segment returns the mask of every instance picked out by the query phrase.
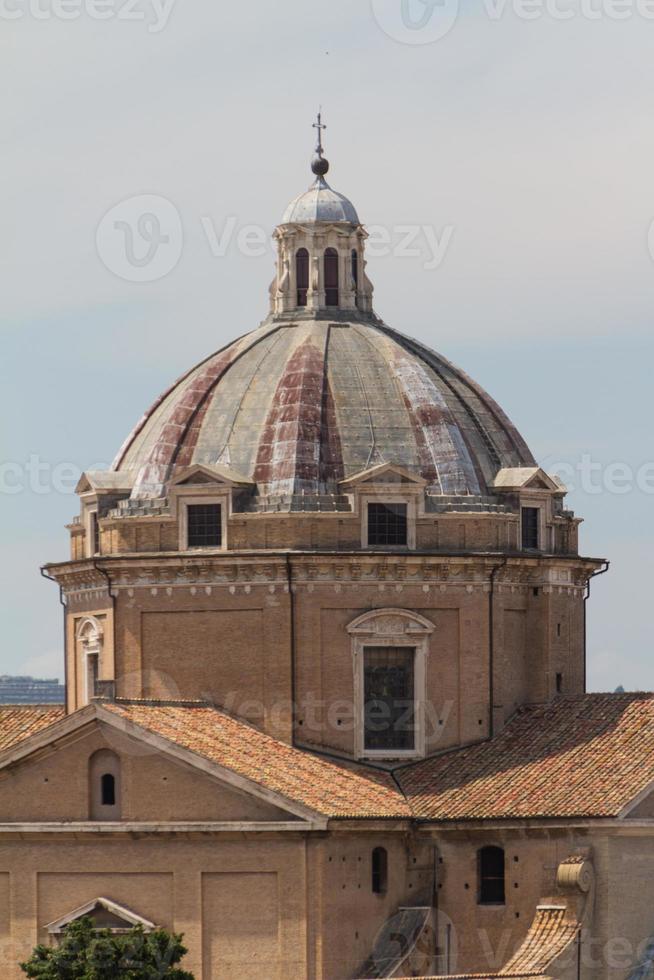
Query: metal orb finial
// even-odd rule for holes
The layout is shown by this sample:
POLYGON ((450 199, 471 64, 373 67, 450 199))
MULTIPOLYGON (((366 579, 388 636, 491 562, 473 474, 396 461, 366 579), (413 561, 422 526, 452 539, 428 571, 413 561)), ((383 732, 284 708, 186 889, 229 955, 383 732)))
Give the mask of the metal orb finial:
POLYGON ((317 115, 317 121, 312 125, 317 131, 317 142, 315 150, 315 154, 312 160, 311 165, 312 172, 317 176, 322 177, 329 171, 329 161, 323 157, 322 134, 322 130, 328 128, 321 122, 321 110, 317 115))

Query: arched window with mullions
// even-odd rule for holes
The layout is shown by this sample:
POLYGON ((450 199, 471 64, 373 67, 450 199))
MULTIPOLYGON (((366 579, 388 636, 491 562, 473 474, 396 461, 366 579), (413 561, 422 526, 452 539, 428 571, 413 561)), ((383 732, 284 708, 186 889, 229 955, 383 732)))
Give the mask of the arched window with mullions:
POLYGON ((388 886, 388 857, 387 850, 383 847, 375 847, 372 852, 371 882, 372 892, 375 894, 385 894, 388 886))
POLYGON ((505 854, 502 848, 495 846, 485 846, 478 851, 478 903, 484 905, 505 905, 505 854))
POLYGON ((309 254, 306 248, 300 248, 296 254, 296 273, 297 307, 306 307, 307 301, 309 282, 309 254))
POLYGON ((333 248, 329 248, 325 251, 324 258, 324 269, 325 301, 326 305, 336 307, 339 305, 339 283, 338 252, 333 248))

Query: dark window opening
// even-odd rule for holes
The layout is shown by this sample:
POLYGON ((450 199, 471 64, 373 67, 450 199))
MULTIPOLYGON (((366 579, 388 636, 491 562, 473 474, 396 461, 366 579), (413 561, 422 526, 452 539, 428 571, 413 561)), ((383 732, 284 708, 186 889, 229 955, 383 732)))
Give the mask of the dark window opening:
POLYGON ((309 253, 305 248, 301 248, 296 255, 296 272, 297 304, 298 308, 307 306, 307 299, 309 283, 309 253))
POLYGON ((407 505, 399 503, 394 504, 370 503, 368 507, 368 544, 372 546, 406 546, 408 539, 407 505))
POLYGON ((222 543, 221 504, 202 504, 200 505, 188 505, 187 510, 187 543, 189 548, 198 547, 220 547, 222 543))
POLYGON ((327 306, 339 306, 339 283, 338 254, 334 248, 328 248, 325 253, 324 258, 325 301, 327 306))
POLYGON ((115 806, 116 802, 116 793, 115 778, 113 774, 106 773, 101 776, 101 802, 103 806, 115 806))
POLYGON ((563 690, 563 673, 556 673, 556 691, 559 695, 563 690))
POLYGON ((375 894, 383 894, 387 892, 388 878, 388 857, 386 849, 382 847, 375 847, 372 852, 372 879, 371 877, 372 891, 375 894))
POLYGON ((540 509, 533 507, 522 507, 522 546, 524 549, 537 550, 539 547, 539 529, 540 509))
POLYGON ((415 746, 414 648, 392 647, 367 647, 364 652, 364 750, 396 751, 401 750, 413 750, 415 746))
POLYGON ((488 846, 479 850, 478 857, 479 893, 478 900, 479 904, 500 905, 505 904, 505 857, 503 849, 495 846, 488 846))
POLYGON ((358 272, 358 254, 356 250, 352 250, 351 257, 351 271, 352 279, 355 295, 355 302, 358 307, 358 283, 359 279, 358 272))
POLYGON ((100 549, 100 539, 99 528, 98 511, 92 511, 90 515, 90 551, 91 555, 95 555, 99 553, 100 549))
POLYGON ((87 694, 89 699, 96 697, 97 693, 99 673, 99 658, 98 654, 89 653, 87 656, 87 694))

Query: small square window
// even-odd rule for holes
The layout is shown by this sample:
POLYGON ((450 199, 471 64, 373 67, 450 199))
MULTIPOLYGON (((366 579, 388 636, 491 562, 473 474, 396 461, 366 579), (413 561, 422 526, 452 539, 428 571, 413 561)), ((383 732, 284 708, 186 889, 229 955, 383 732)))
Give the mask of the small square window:
POLYGON ((209 547, 222 547, 222 516, 220 504, 194 504, 187 506, 187 544, 188 548, 209 547))
POLYGON ((540 508, 536 507, 522 507, 522 548, 529 550, 538 550, 539 546, 539 538, 540 508))
POLYGON ((408 530, 407 505, 402 503, 368 503, 368 546, 406 546, 408 541, 408 530))

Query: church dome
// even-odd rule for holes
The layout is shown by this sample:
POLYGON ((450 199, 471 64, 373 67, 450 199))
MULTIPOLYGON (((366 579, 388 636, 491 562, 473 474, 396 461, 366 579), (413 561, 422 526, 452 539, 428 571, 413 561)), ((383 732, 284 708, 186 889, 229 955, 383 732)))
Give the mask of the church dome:
POLYGON ((113 467, 136 499, 165 497, 171 480, 192 465, 225 467, 252 485, 257 507, 284 509, 339 508, 340 482, 377 465, 390 462, 425 479, 429 497, 490 496, 499 469, 535 466, 529 448, 499 406, 474 382, 440 355, 386 326, 372 311, 372 285, 366 273, 365 232, 350 201, 330 189, 323 178, 330 167, 322 149, 323 121, 317 116, 318 141, 311 167, 316 179, 313 187, 290 204, 276 233, 279 254, 276 277, 270 287, 271 313, 261 326, 194 367, 166 392, 144 416, 121 449, 113 467))
POLYGON ((492 494, 492 483, 499 469, 534 465, 533 457, 521 436, 493 399, 459 369, 421 344, 355 312, 337 322, 314 316, 287 322, 272 317, 260 327, 200 363, 175 383, 149 410, 126 441, 113 466, 133 487, 133 497, 163 497, 172 478, 191 464, 226 466, 254 482, 259 499, 339 494, 339 481, 386 461, 404 467, 428 480, 428 493, 447 496, 492 494))
POLYGON ((308 190, 297 197, 289 204, 282 218, 282 224, 322 221, 329 222, 348 222, 356 225, 360 223, 355 207, 346 197, 333 190, 322 177, 318 177, 315 182, 308 190))

